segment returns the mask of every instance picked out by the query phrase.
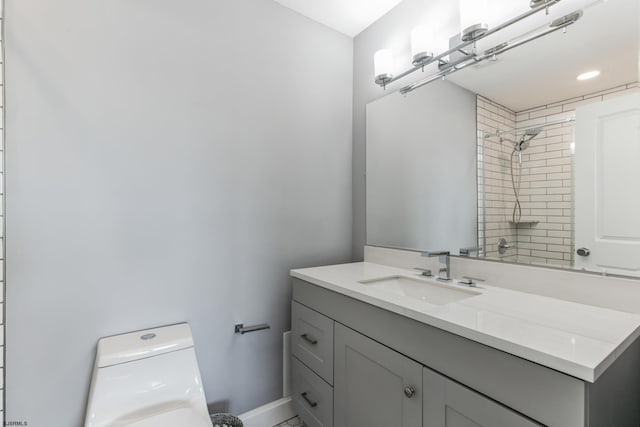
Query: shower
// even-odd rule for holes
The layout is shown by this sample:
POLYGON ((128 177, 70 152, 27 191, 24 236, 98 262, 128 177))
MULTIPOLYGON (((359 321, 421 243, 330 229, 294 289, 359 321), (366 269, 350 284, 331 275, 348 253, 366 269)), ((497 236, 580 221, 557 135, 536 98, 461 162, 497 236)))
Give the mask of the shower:
POLYGON ((541 132, 542 128, 533 128, 529 129, 526 129, 518 141, 512 141, 514 145, 513 152, 512 150, 510 165, 512 186, 515 198, 515 202, 512 214, 512 220, 515 225, 521 222, 522 210, 520 200, 520 192, 522 169, 522 152, 528 148, 531 141, 541 132), (517 153, 517 162, 515 158, 517 153))

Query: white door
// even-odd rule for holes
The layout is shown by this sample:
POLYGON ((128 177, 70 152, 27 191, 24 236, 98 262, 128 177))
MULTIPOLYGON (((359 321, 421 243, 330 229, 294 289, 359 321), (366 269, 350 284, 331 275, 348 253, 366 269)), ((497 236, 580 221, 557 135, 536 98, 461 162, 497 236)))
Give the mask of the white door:
POLYGON ((576 224, 575 247, 575 267, 595 271, 640 276, 640 94, 633 94, 578 108, 576 113, 575 154, 575 215, 576 224))

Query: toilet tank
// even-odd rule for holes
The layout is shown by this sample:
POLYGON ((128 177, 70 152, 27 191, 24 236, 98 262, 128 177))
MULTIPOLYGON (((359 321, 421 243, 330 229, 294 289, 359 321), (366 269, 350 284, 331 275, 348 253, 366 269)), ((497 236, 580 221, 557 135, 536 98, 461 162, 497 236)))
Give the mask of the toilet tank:
POLYGON ((196 414, 204 419, 208 419, 207 407, 190 328, 187 323, 174 325, 99 339, 86 416, 85 427, 105 427, 113 425, 127 425, 171 411, 187 410, 196 414))

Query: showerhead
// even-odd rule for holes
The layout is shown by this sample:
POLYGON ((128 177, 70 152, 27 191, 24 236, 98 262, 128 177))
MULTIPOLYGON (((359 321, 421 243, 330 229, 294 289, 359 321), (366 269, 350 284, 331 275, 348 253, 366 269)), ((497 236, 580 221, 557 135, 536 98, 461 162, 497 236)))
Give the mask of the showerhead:
POLYGON ((543 128, 530 128, 532 129, 527 129, 517 142, 515 144, 514 149, 517 151, 522 151, 528 148, 531 140, 538 136, 542 129, 543 128))

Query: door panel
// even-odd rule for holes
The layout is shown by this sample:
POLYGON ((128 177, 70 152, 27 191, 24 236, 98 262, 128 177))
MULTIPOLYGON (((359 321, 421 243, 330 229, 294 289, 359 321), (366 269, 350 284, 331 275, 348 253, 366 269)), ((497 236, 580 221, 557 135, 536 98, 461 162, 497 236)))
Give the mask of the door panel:
POLYGON ((334 422, 335 427, 422 427, 422 366, 410 359, 348 328, 336 323, 335 327, 334 422))
POLYGON ((634 94, 578 108, 576 114, 575 180, 576 184, 576 249, 587 248, 589 252, 579 251, 575 258, 576 267, 590 270, 631 275, 640 275, 640 224, 637 220, 640 216, 640 151, 640 94, 634 94))
POLYGON ((490 399, 436 373, 428 368, 424 368, 423 385, 423 411, 424 427, 540 427, 541 425, 497 403, 490 399))

